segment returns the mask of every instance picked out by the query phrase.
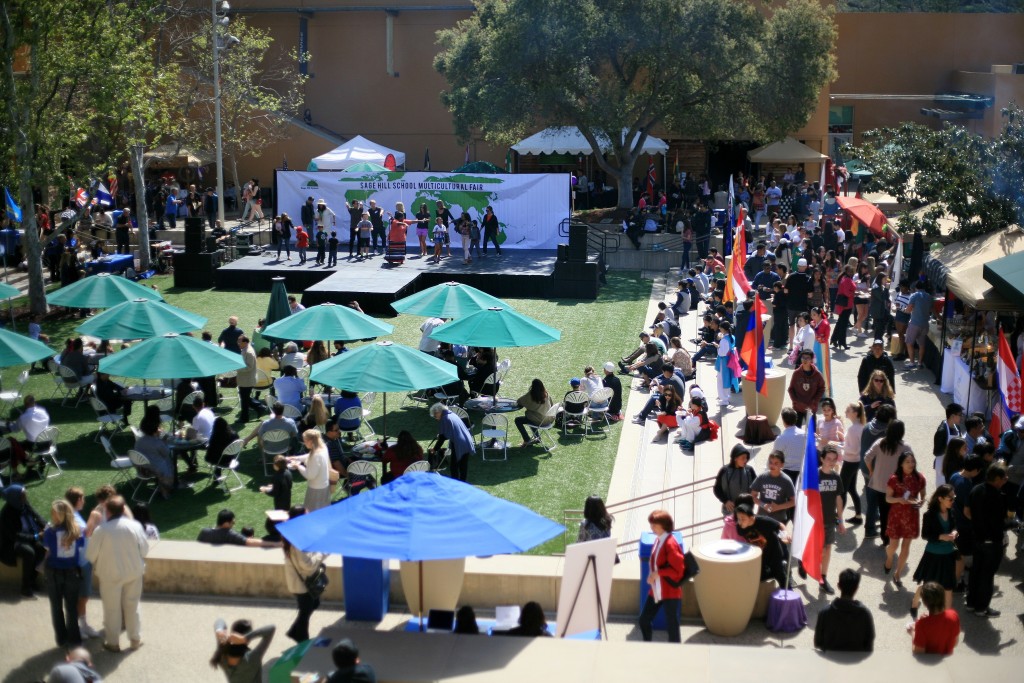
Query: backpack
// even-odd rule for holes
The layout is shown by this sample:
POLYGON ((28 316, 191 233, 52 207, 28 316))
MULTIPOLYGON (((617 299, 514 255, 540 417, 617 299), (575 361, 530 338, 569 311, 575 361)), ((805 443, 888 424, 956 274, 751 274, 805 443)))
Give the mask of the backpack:
POLYGON ((681 329, 679 325, 676 321, 672 320, 665 320, 668 324, 669 332, 669 338, 677 337, 681 337, 681 329))

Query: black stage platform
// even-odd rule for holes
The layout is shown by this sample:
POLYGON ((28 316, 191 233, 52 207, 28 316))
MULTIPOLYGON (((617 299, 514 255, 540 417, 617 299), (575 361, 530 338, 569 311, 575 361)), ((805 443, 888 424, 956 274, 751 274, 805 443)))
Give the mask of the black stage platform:
POLYGON ((393 266, 384 262, 382 255, 360 261, 339 257, 337 268, 316 267, 311 258, 305 265, 299 265, 294 251, 291 261, 278 260, 275 253, 244 257, 218 268, 215 273, 215 287, 224 290, 269 291, 274 277, 284 277, 286 287, 290 293, 302 292, 301 302, 307 306, 328 302, 343 304, 356 299, 366 311, 391 312, 390 303, 434 285, 453 280, 473 286, 497 297, 544 298, 554 296, 553 283, 557 252, 553 250, 523 250, 505 249, 500 257, 492 253, 469 264, 463 264, 461 252, 453 249, 453 255, 434 264, 431 256, 422 259, 417 255, 407 258, 401 266, 393 266))

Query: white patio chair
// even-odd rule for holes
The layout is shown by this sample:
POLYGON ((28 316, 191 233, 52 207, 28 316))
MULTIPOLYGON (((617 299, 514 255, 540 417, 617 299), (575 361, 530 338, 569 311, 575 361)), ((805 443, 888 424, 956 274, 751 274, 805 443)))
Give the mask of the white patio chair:
MULTIPOLYGON (((499 413, 491 413, 484 415, 482 420, 478 443, 483 461, 488 460, 487 451, 499 451, 501 455, 500 461, 508 460, 508 431, 509 421, 506 415, 499 413)), ((491 458, 496 461, 499 458, 491 458)))

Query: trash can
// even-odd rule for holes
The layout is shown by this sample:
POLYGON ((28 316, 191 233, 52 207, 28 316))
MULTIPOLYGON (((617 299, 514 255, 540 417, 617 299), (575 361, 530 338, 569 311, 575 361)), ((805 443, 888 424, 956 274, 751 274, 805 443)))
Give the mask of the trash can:
POLYGON ((387 561, 347 557, 342 557, 342 573, 346 619, 352 621, 381 621, 388 610, 390 587, 390 574, 387 561))
MULTIPOLYGON (((650 530, 641 534, 639 545, 639 558, 641 563, 640 590, 638 615, 642 610, 650 590, 646 580, 650 572, 649 566, 651 554, 657 537, 650 530)), ((658 612, 651 627, 658 630, 665 630, 666 626, 664 608, 658 612)), ((685 554, 686 549, 681 532, 674 532, 673 535, 685 554)), ((681 600, 679 606, 681 611, 681 600)))

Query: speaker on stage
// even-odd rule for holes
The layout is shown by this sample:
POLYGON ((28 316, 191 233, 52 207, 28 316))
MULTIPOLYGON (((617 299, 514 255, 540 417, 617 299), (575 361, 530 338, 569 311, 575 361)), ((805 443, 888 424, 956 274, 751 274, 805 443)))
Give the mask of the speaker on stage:
POLYGON ((586 261, 587 257, 587 235, 588 227, 584 224, 570 224, 569 229, 568 261, 586 261))
POLYGON ((557 261, 564 262, 568 260, 568 244, 557 244, 557 261))
POLYGON ((187 217, 184 219, 185 225, 185 237, 184 241, 186 254, 197 254, 203 252, 205 247, 204 236, 204 225, 202 217, 187 217))

